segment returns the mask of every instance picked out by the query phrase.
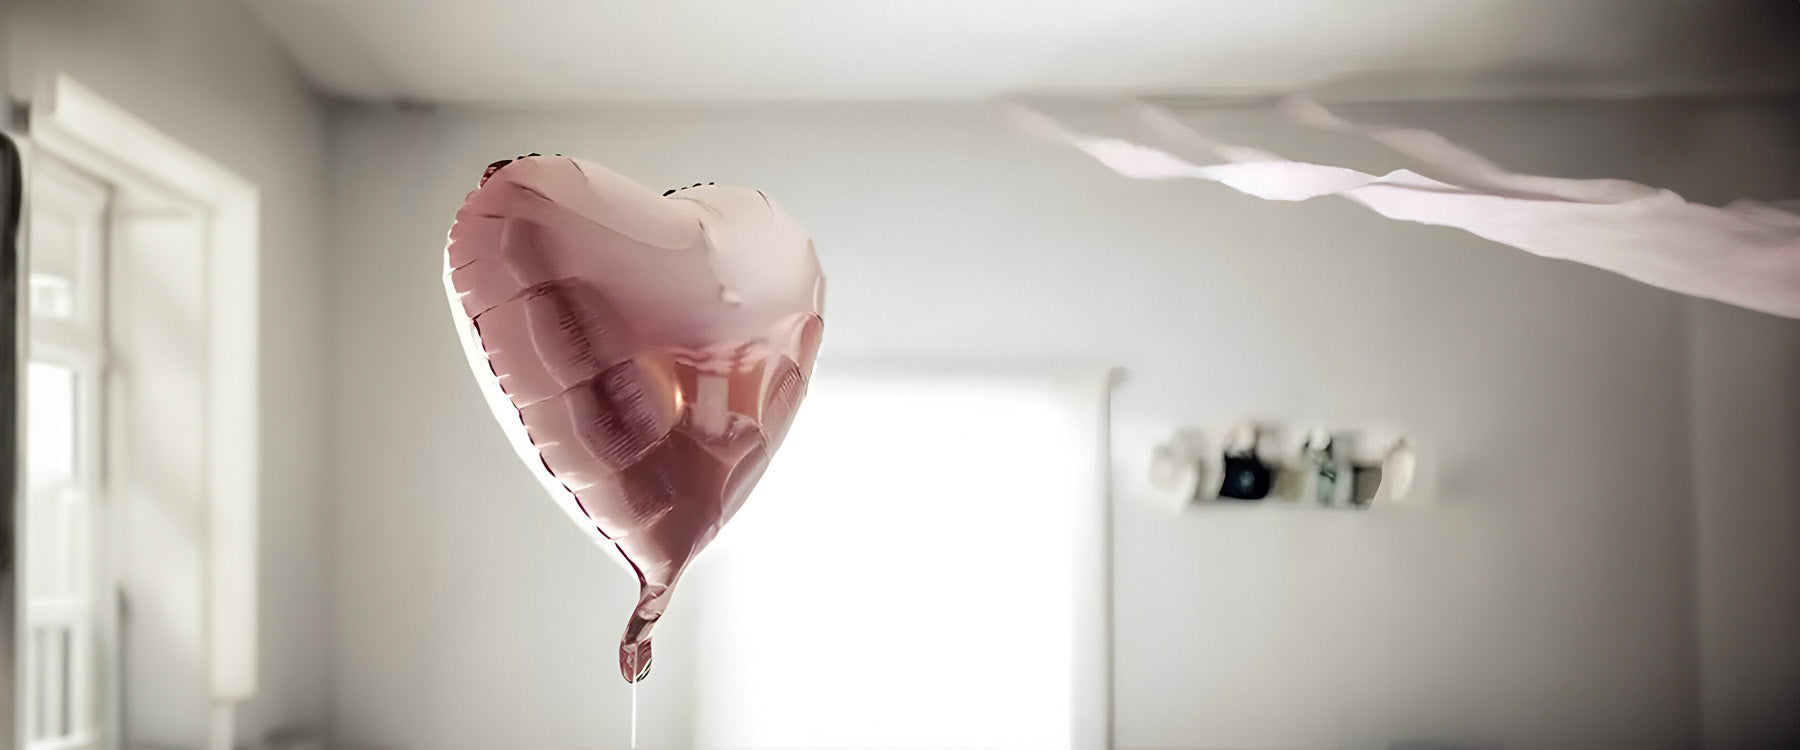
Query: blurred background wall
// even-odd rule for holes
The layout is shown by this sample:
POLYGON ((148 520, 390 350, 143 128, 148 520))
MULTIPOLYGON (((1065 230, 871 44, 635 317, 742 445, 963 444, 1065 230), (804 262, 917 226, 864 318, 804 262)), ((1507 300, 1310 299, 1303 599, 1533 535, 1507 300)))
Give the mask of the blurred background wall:
POLYGON ((1696 303, 1692 319, 1694 432, 1698 561, 1697 596, 1703 737, 1708 747, 1750 747, 1800 736, 1800 720, 1791 709, 1800 691, 1800 608, 1793 576, 1781 572, 1794 569, 1800 537, 1800 506, 1775 498, 1794 498, 1800 485, 1800 462, 1795 459, 1800 430, 1800 398, 1792 384, 1800 381, 1800 335, 1793 324, 1718 305, 1696 303))
MULTIPOLYGON (((1092 360, 1131 369, 1118 400, 1115 530, 1115 737, 1119 747, 1324 746, 1402 731, 1490 732, 1526 746, 1747 747, 1800 735, 1800 582, 1800 324, 1657 291, 1595 270, 1529 256, 1454 231, 1388 222, 1344 201, 1268 204, 1204 183, 1132 183, 1058 148, 1030 142, 987 105, 930 102, 448 107, 346 101, 315 92, 239 4, 5 1, 0 12, 10 93, 28 99, 41 74, 57 68, 263 187, 264 452, 262 689, 243 716, 246 739, 283 726, 328 726, 338 748, 607 746, 624 736, 628 694, 611 682, 616 613, 633 592, 529 482, 476 397, 444 312, 438 264, 449 217, 489 161, 532 151, 587 156, 654 187, 732 181, 764 188, 813 231, 832 283, 825 362, 939 364, 1092 360), (1242 416, 1401 424, 1418 436, 1437 473, 1430 511, 1371 515, 1224 509, 1178 513, 1130 488, 1152 443, 1177 427, 1242 416)), ((1800 115, 1791 99, 1722 97, 1650 101, 1476 102, 1361 107, 1353 113, 1432 127, 1522 172, 1643 180, 1703 201, 1800 196, 1800 115)), ((644 688, 646 731, 677 740, 691 723, 677 694, 690 665, 671 654, 644 688)), ((1246 112, 1186 107, 1183 114, 1225 131, 1264 127, 1246 112)), ((1296 152, 1344 146, 1290 142, 1296 152)))
MULTIPOLYGON (((884 105, 647 105, 560 109, 343 109, 333 127, 333 441, 336 555, 334 709, 339 739, 376 745, 531 737, 537 746, 603 740, 605 716, 622 717, 626 695, 586 684, 610 659, 600 600, 626 601, 625 587, 536 495, 472 394, 441 313, 436 268, 446 219, 489 161, 531 151, 584 154, 654 187, 705 181, 756 183, 812 230, 832 281, 826 361, 970 362, 1096 359, 1129 367, 1118 415, 1120 477, 1141 474, 1149 441, 1182 424, 1210 424, 1232 416, 1398 422, 1420 435, 1440 473, 1432 511, 1383 515, 1218 510, 1180 513, 1125 490, 1116 499, 1116 739, 1121 747, 1330 747, 1401 730, 1486 731, 1524 745, 1682 747, 1713 738, 1788 736, 1800 665, 1788 642, 1800 592, 1789 574, 1800 553, 1799 481, 1781 458, 1800 449, 1793 385, 1800 362, 1800 327, 1676 296, 1593 270, 1530 256, 1452 231, 1387 222, 1343 201, 1268 204, 1202 183, 1135 183, 1023 137, 988 106, 916 103, 884 105), (496 642, 540 654, 531 660, 495 659, 496 642), (542 617, 526 619, 485 606, 499 598, 542 617), (562 687, 516 697, 521 685, 562 687)), ((1641 179, 1703 199, 1795 194, 1795 110, 1773 101, 1410 105, 1357 110, 1436 128, 1522 171, 1641 179)), ((1256 114, 1195 109, 1186 114, 1225 132, 1263 127, 1256 114)))

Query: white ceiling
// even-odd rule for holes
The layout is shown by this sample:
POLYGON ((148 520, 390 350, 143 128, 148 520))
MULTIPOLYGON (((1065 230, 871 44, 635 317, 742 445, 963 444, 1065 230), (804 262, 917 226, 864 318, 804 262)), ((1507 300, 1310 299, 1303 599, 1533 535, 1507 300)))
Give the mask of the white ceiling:
POLYGON ((410 99, 473 103, 552 103, 660 99, 957 99, 1021 93, 1253 94, 1311 86, 1379 98, 1458 96, 1800 91, 1800 4, 1714 0, 842 0, 243 0, 320 89, 333 95, 362 100, 410 99))

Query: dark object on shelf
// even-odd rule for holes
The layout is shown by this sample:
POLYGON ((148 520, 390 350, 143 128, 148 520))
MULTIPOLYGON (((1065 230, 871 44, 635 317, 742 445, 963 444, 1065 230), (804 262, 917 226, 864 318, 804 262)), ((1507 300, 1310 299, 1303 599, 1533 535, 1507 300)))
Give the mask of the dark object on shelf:
POLYGON ((1273 482, 1273 471, 1253 453, 1227 454, 1223 461, 1223 474, 1218 496, 1222 499, 1247 500, 1260 500, 1269 496, 1273 482))

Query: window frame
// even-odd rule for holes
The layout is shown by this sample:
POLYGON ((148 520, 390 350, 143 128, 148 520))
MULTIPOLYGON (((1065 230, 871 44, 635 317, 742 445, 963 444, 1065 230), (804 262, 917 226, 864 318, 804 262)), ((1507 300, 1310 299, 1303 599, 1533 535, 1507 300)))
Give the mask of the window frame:
MULTIPOLYGON (((28 714, 19 722, 28 750, 56 750, 97 747, 107 734, 104 698, 111 681, 96 655, 111 626, 105 600, 110 579, 103 523, 108 504, 105 482, 107 363, 106 314, 108 245, 113 213, 113 193, 107 182, 49 154, 38 153, 26 182, 38 202, 53 194, 38 189, 56 180, 71 191, 71 202, 92 204, 94 211, 78 218, 91 224, 92 239, 73 249, 75 305, 68 320, 25 321, 25 361, 66 368, 74 377, 74 461, 69 486, 23 489, 23 511, 67 501, 53 496, 72 492, 80 506, 76 521, 82 526, 66 530, 67 552, 82 559, 69 561, 72 590, 59 597, 32 596, 31 538, 22 539, 19 600, 22 611, 20 665, 28 679, 49 679, 41 662, 46 652, 32 645, 38 631, 47 628, 68 633, 58 658, 67 664, 56 690, 37 695, 45 710, 68 717, 62 733, 49 734, 28 714)), ((27 243, 32 242, 31 209, 25 211, 27 243)), ((31 399, 24 401, 25 425, 30 425, 31 399)), ((25 711, 40 707, 23 692, 25 711)), ((31 303, 28 290, 21 300, 28 311, 31 303)))

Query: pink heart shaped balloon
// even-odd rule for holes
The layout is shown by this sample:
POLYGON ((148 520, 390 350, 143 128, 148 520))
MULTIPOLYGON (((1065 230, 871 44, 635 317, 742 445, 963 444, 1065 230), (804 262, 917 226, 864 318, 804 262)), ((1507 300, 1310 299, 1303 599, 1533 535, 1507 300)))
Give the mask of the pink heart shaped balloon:
POLYGON ((628 683, 642 678, 650 669, 650 635, 684 569, 745 501, 789 427, 807 384, 822 334, 823 280, 811 242, 803 229, 758 190, 699 184, 660 195, 596 164, 568 157, 533 155, 492 165, 456 215, 446 250, 446 288, 472 369, 497 418, 522 459, 578 525, 619 554, 640 583, 640 596, 620 642, 620 669, 628 683))

